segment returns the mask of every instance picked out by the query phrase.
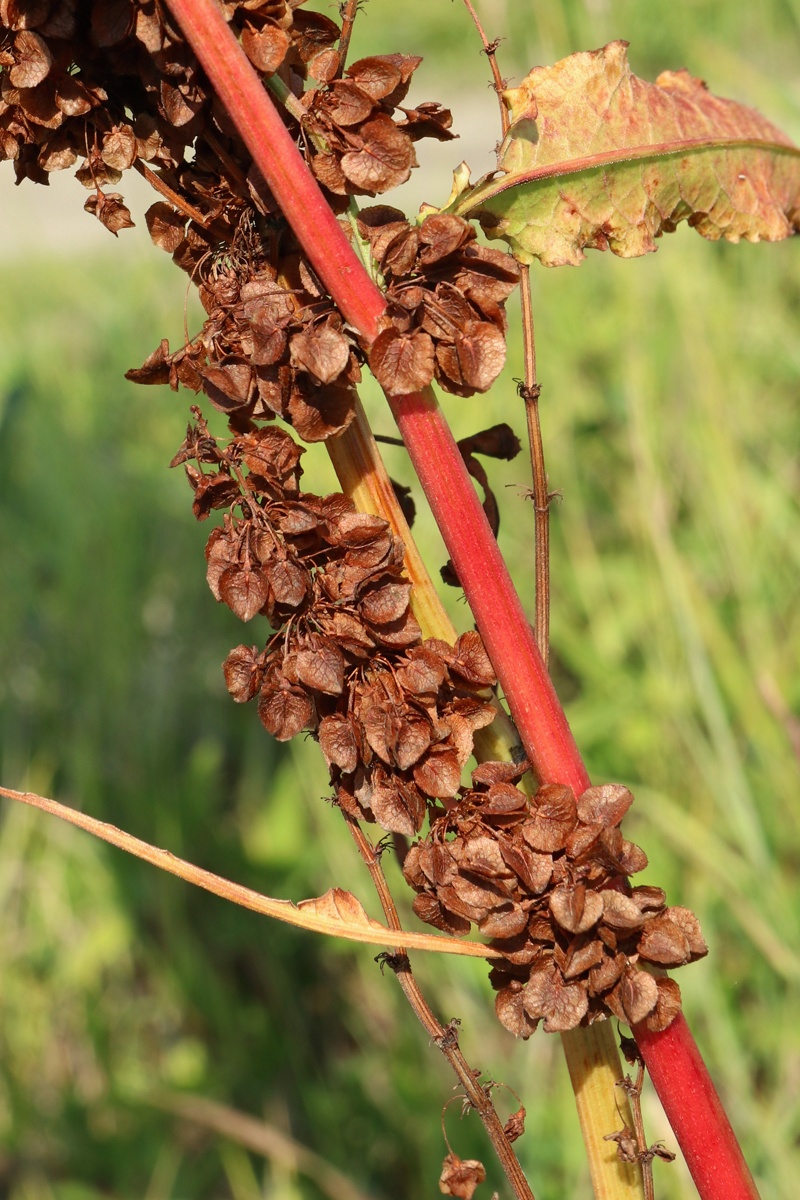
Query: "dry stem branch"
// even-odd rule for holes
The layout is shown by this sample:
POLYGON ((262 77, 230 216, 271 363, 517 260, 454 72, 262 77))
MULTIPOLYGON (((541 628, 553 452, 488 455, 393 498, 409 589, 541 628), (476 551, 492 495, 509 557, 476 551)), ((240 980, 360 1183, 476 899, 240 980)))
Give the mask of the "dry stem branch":
MULTIPOLYGON (((443 1027, 431 1010, 413 974, 406 952, 402 950, 385 960, 392 969, 417 1018, 442 1052, 463 1088, 470 1105, 477 1111, 518 1200, 534 1200, 533 1193, 503 1128, 488 1089, 479 1083, 480 1072, 471 1069, 458 1045, 457 1021, 453 1021, 443 1027)), ((356 821, 344 814, 349 828, 359 852, 369 871, 382 904, 389 927, 400 931, 400 924, 395 905, 374 847, 356 821)))
POLYGON ((190 883, 242 907, 304 929, 367 944, 427 950, 491 959, 497 956, 495 951, 480 944, 451 938, 386 928, 367 916, 360 904, 351 893, 333 888, 321 898, 298 902, 273 899, 196 866, 163 849, 157 848, 109 824, 37 794, 0 787, 0 795, 29 805, 62 819, 124 851, 190 883))

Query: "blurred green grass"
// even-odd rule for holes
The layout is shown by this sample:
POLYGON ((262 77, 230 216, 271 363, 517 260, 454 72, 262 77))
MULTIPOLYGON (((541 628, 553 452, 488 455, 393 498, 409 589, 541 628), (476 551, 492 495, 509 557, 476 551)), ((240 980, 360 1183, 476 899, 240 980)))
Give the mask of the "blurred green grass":
MULTIPOLYGON (((626 780, 638 796, 628 827, 651 856, 646 878, 699 912, 712 954, 679 976, 688 1013, 766 1197, 794 1200, 800 1163, 799 924, 800 514, 798 510, 800 245, 713 247, 682 228, 652 257, 629 264, 595 254, 576 272, 534 272, 543 420, 551 484, 564 494, 553 516, 554 673, 593 777, 626 780)), ((273 895, 301 898, 343 884, 376 909, 336 813, 323 803, 325 774, 312 743, 275 747, 251 711, 229 703, 218 664, 244 631, 207 593, 201 552, 208 532, 192 520, 186 482, 165 467, 182 435, 189 396, 130 386, 121 377, 164 337, 182 338, 183 281, 155 251, 100 259, 14 260, 0 270, 0 780, 55 795, 194 861, 273 895)), ((155 1093, 201 1094, 263 1118, 321 1154, 374 1198, 433 1195, 443 1152, 438 1113, 452 1094, 450 1077, 368 950, 329 944, 228 907, 37 814, 3 804, 0 836, 0 1194, 14 1200, 317 1198, 322 1191, 302 1174, 153 1106, 155 1093)), ((684 64, 722 93, 755 105, 799 136, 798 3, 776 1, 748 10, 711 0, 685 5, 569 2, 538 7, 486 0, 480 8, 490 34, 503 33, 507 74, 624 35, 642 75, 684 64)), ((471 1062, 520 1093, 530 1116, 519 1150, 539 1200, 590 1195, 560 1043, 543 1035, 518 1045, 496 1025, 481 964, 420 960, 416 969, 442 1018, 462 1017, 462 1043, 471 1062)), ((400 32, 395 6, 372 0, 357 24, 356 52, 426 52, 420 92, 482 83, 486 71, 458 5, 406 0, 400 32)), ((524 461, 493 470, 506 517, 500 539, 530 604, 532 527, 524 461)), ((446 403, 458 436, 503 419, 524 430, 512 377, 522 373, 518 355, 491 396, 446 403)), ((459 1120, 457 1103, 445 1115, 454 1150, 486 1161, 491 1186, 506 1193, 475 1117, 459 1120)), ((682 1165, 657 1165, 657 1194, 667 1200, 694 1195, 682 1165)), ((306 456, 308 487, 332 487, 323 455, 306 456)), ((672 1139, 650 1096, 644 1111, 651 1138, 672 1139)), ((435 533, 422 516, 419 540, 433 563, 443 561, 435 533)), ((368 392, 376 428, 391 433, 388 417, 368 392)), ((401 451, 386 449, 391 472, 405 478, 401 451)), ((446 598, 462 629, 465 608, 453 591, 446 598)), ((437 151, 440 174, 460 157, 437 151)))

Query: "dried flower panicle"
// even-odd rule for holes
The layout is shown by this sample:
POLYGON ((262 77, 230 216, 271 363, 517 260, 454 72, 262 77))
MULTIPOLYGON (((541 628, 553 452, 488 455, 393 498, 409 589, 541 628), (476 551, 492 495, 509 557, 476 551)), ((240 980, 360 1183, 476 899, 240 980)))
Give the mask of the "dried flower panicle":
POLYGON ((466 632, 452 645, 435 639, 423 640, 410 606, 410 586, 403 572, 403 546, 382 518, 357 512, 352 502, 339 493, 321 497, 299 490, 301 449, 286 431, 270 426, 236 434, 226 446, 213 439, 198 409, 193 410, 194 420, 172 465, 184 464, 194 493, 194 513, 202 521, 215 509, 226 510, 222 525, 213 529, 206 548, 208 582, 214 596, 245 621, 264 614, 275 631, 264 648, 238 646, 223 664, 227 686, 238 703, 257 698, 260 721, 281 742, 305 730, 317 736, 330 769, 339 805, 352 816, 376 821, 386 830, 412 836, 420 831, 429 806, 459 794, 462 769, 472 754, 474 732, 491 722, 496 712, 485 691, 496 680, 478 633, 466 632))
MULTIPOLYGON (((0 159, 13 160, 16 177, 46 184, 50 172, 78 165, 75 175, 93 193, 85 206, 115 234, 134 223, 120 193, 109 191, 129 168, 149 164, 172 192, 196 204, 213 222, 222 212, 228 193, 247 198, 247 192, 264 194, 263 181, 254 178, 249 157, 169 11, 155 0, 83 0, 5 0, 0 7, 0 159), (194 151, 195 165, 187 166, 187 151, 194 151)), ((423 137, 450 138, 451 113, 432 102, 408 110, 400 107, 420 58, 398 55, 375 57, 350 65, 343 80, 337 44, 342 30, 330 17, 302 9, 296 0, 225 0, 220 6, 255 69, 265 81, 275 73, 297 98, 309 77, 317 84, 305 93, 303 129, 293 120, 321 182, 337 204, 346 193, 375 195, 405 180, 416 161, 412 142, 423 137)))
POLYGON ((653 1031, 669 1026, 680 1007, 680 991, 675 981, 640 970, 645 963, 660 968, 676 967, 704 956, 708 951, 695 916, 683 907, 667 907, 663 890, 649 886, 630 887, 628 877, 647 866, 643 850, 623 838, 618 825, 633 799, 627 787, 611 784, 590 788, 576 799, 570 787, 542 785, 531 801, 513 784, 525 766, 485 762, 473 774, 473 788, 462 793, 457 804, 433 821, 429 836, 411 847, 402 870, 417 894, 413 907, 419 918, 450 933, 463 935, 474 923, 504 958, 491 972, 499 1020, 513 1033, 526 1039, 542 1020, 547 1032, 564 1031, 612 1014, 631 1026, 642 1022, 653 1031))

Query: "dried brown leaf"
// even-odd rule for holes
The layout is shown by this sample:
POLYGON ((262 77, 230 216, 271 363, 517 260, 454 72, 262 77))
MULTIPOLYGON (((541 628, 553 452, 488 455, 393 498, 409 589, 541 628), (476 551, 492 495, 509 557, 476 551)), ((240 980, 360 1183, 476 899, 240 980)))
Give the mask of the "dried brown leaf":
POLYGON ((445 1157, 439 1181, 439 1187, 442 1194, 455 1196, 462 1200, 471 1200, 477 1187, 486 1179, 485 1167, 477 1160, 463 1160, 451 1152, 445 1157))
POLYGON ((400 334, 392 327, 380 333, 371 347, 369 361, 371 369, 382 388, 391 396, 410 394, 424 389, 432 381, 434 370, 434 347, 431 337, 422 331, 416 331, 407 335, 400 334))

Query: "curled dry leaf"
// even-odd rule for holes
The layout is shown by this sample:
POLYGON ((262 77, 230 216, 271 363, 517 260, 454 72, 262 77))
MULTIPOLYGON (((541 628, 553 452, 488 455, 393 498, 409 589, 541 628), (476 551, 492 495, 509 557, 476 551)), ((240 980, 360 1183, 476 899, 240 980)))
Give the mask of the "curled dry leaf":
POLYGON ((486 1179, 485 1169, 479 1160, 463 1160, 450 1151, 444 1161, 439 1182, 440 1191, 444 1194, 455 1196, 462 1200, 471 1200, 477 1187, 486 1179))
POLYGON ((800 228, 800 152, 782 132, 754 110, 710 94, 705 84, 683 70, 663 72, 652 85, 631 73, 625 42, 615 41, 598 50, 574 54, 550 67, 535 68, 517 88, 503 94, 513 119, 500 156, 504 173, 461 192, 451 209, 462 216, 477 216, 488 236, 506 239, 519 261, 529 263, 536 259, 549 266, 580 263, 586 248, 608 249, 628 258, 656 249, 655 239, 685 219, 708 240, 781 240, 800 228))

